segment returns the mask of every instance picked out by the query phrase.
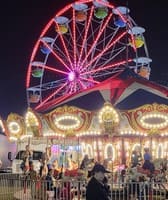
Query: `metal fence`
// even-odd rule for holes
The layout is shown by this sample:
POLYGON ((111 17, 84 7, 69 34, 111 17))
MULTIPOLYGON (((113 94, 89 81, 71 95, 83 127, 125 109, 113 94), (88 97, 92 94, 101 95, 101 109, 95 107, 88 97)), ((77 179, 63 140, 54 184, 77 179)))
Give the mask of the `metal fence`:
MULTIPOLYGON (((49 181, 38 179, 40 180, 31 180, 24 176, 17 175, 13 174, 0 174, 0 200, 59 200, 86 200, 85 195, 86 191, 87 181, 85 180, 70 179, 64 180, 49 181)), ((112 200, 164 200, 168 199, 168 190, 167 192, 168 185, 167 183, 155 182, 136 182, 118 183, 114 183, 109 181, 108 188, 109 186, 109 199, 112 200)))

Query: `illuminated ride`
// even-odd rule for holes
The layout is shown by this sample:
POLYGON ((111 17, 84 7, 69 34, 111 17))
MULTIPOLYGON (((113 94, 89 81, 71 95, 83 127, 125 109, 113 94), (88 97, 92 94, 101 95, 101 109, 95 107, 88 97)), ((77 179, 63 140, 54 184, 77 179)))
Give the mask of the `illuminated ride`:
POLYGON ((90 88, 128 68, 132 69, 140 75, 148 79, 150 74, 150 65, 151 59, 149 58, 147 48, 143 34, 146 30, 136 24, 129 14, 130 10, 125 6, 116 7, 107 1, 105 0, 85 0, 81 1, 77 1, 66 6, 58 12, 56 14, 48 23, 42 31, 33 49, 27 73, 27 82, 26 82, 28 106, 38 111, 42 111, 45 106, 55 105, 73 94, 79 93, 84 90, 90 88))
POLYGON ((142 154, 144 146, 150 148, 153 156, 156 158, 161 158, 168 157, 167 127, 168 127, 167 89, 149 81, 151 59, 149 58, 144 36, 145 29, 137 25, 129 15, 130 11, 127 7, 115 7, 107 1, 103 0, 83 0, 67 5, 54 16, 45 27, 34 46, 27 73, 27 92, 28 110, 24 117, 11 113, 8 117, 6 121, 0 120, 2 128, 9 139, 16 140, 20 142, 30 138, 35 139, 40 143, 42 139, 53 148, 53 153, 65 160, 65 158, 72 157, 77 163, 79 168, 79 161, 86 154, 98 161, 106 160, 110 160, 112 164, 127 164, 130 160, 132 153, 135 149, 142 154), (127 71, 133 73, 133 76, 121 77, 127 71), (87 106, 93 104, 88 108, 83 108, 83 100, 86 99, 87 106), (89 102, 90 96, 94 97, 94 102, 89 102), (149 97, 145 100, 139 97, 149 97), (142 104, 137 104, 139 99, 142 104), (128 107, 123 107, 124 103, 128 107), (155 97, 156 102, 152 101, 155 97), (74 104, 78 102, 78 106, 74 104))

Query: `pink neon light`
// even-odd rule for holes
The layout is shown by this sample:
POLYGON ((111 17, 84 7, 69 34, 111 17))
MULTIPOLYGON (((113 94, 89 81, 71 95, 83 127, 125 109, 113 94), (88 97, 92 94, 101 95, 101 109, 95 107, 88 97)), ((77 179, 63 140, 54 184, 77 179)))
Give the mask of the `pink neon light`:
MULTIPOLYGON (((33 51, 30 59, 30 63, 28 67, 27 77, 26 82, 26 88, 28 88, 30 84, 31 70, 31 63, 34 59, 35 55, 41 41, 39 40, 38 40, 35 45, 33 49, 33 51)), ((43 36, 47 31, 53 22, 53 20, 52 18, 42 31, 40 37, 39 38, 43 37, 43 36)))
POLYGON ((50 44, 49 46, 46 42, 42 41, 43 43, 52 53, 65 67, 70 71, 72 70, 65 64, 65 63, 53 50, 50 46, 50 44))
POLYGON ((56 16, 60 16, 64 13, 73 6, 71 5, 73 4, 70 4, 66 6, 57 13, 56 16))
POLYGON ((84 47, 84 43, 85 44, 87 38, 88 32, 90 26, 91 20, 93 16, 94 6, 92 6, 91 9, 90 13, 89 18, 86 29, 85 28, 84 39, 83 40, 81 49, 79 58, 78 62, 78 66, 79 65, 82 55, 84 47))
POLYGON ((73 81, 70 85, 70 89, 69 93, 71 94, 73 91, 74 83, 73 81))
POLYGON ((98 41, 100 37, 107 25, 112 15, 112 12, 108 17, 104 24, 102 28, 97 35, 95 40, 92 45, 89 51, 85 57, 85 58, 82 63, 81 66, 83 66, 88 57, 92 51, 98 41))
MULTIPOLYGON (((34 59, 35 55, 41 41, 39 40, 38 40, 35 45, 33 49, 33 51, 30 58, 30 63, 28 67, 26 82, 26 87, 27 89, 30 85, 31 69, 31 63, 34 59)), ((52 18, 45 27, 42 31, 39 38, 42 38, 49 28, 54 21, 55 21, 54 18, 52 18)), ((71 8, 72 4, 70 4, 68 5, 59 11, 55 16, 59 16, 63 14, 65 12, 70 8, 71 8)))
MULTIPOLYGON (((59 33, 60 38, 64 48, 66 55, 68 58, 70 64, 73 68, 73 65, 71 61, 69 53, 67 47, 66 47, 64 39, 61 33, 59 32, 61 31, 58 31, 59 33)), ((60 29, 57 23, 55 22, 58 30, 60 29)))
POLYGON ((62 74, 68 75, 68 72, 67 72, 60 70, 57 69, 53 67, 51 67, 44 65, 38 65, 41 67, 45 69, 47 69, 51 71, 58 72, 62 74))
POLYGON ((92 79, 81 77, 81 79, 87 81, 98 84, 99 83, 101 83, 92 79))
POLYGON ((86 89, 87 87, 87 85, 86 87, 80 79, 79 82, 83 89, 86 89))
POLYGON ((43 105, 50 99, 60 91, 67 85, 67 82, 65 83, 58 89, 45 99, 42 103, 38 105, 35 109, 38 109, 43 105))
POLYGON ((73 8, 73 39, 74 53, 74 66, 76 69, 76 59, 77 61, 76 52, 77 54, 76 47, 76 26, 75 15, 75 11, 73 8))
POLYGON ((113 42, 112 41, 110 45, 105 47, 101 53, 100 53, 95 57, 85 66, 86 68, 90 65, 96 60, 100 57, 110 48, 122 38, 127 32, 122 32, 124 33, 120 34, 113 42))
POLYGON ((82 3, 86 3, 93 2, 93 0, 80 0, 77 2, 82 3))
POLYGON ((84 75, 93 73, 101 71, 112 68, 117 66, 126 64, 127 62, 131 62, 132 60, 133 59, 128 59, 128 61, 123 61, 108 65, 101 68, 96 68, 98 69, 91 70, 87 72, 82 73, 81 75, 84 75))

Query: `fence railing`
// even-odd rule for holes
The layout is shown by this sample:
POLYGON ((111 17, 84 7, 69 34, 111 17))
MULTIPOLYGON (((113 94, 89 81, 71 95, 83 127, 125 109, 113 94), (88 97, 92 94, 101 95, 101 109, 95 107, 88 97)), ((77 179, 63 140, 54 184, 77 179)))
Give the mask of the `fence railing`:
MULTIPOLYGON (((70 178, 72 179, 52 180, 41 180, 43 179, 31 180, 25 176, 21 176, 16 174, 0 174, 0 200, 59 200, 85 200, 87 181, 85 180, 81 180, 70 178)), ((109 199, 112 200, 164 200, 168 199, 168 183, 154 182, 155 181, 149 182, 135 182, 131 181, 124 183, 114 183, 109 181, 108 188, 109 186, 109 199)))

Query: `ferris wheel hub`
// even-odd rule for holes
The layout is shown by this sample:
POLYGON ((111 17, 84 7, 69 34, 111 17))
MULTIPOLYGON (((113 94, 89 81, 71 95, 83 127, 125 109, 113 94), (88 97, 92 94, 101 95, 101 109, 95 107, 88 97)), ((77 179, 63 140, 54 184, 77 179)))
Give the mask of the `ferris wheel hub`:
POLYGON ((75 71, 71 71, 68 75, 68 80, 71 82, 75 80, 79 79, 80 74, 79 73, 76 69, 75 71))

